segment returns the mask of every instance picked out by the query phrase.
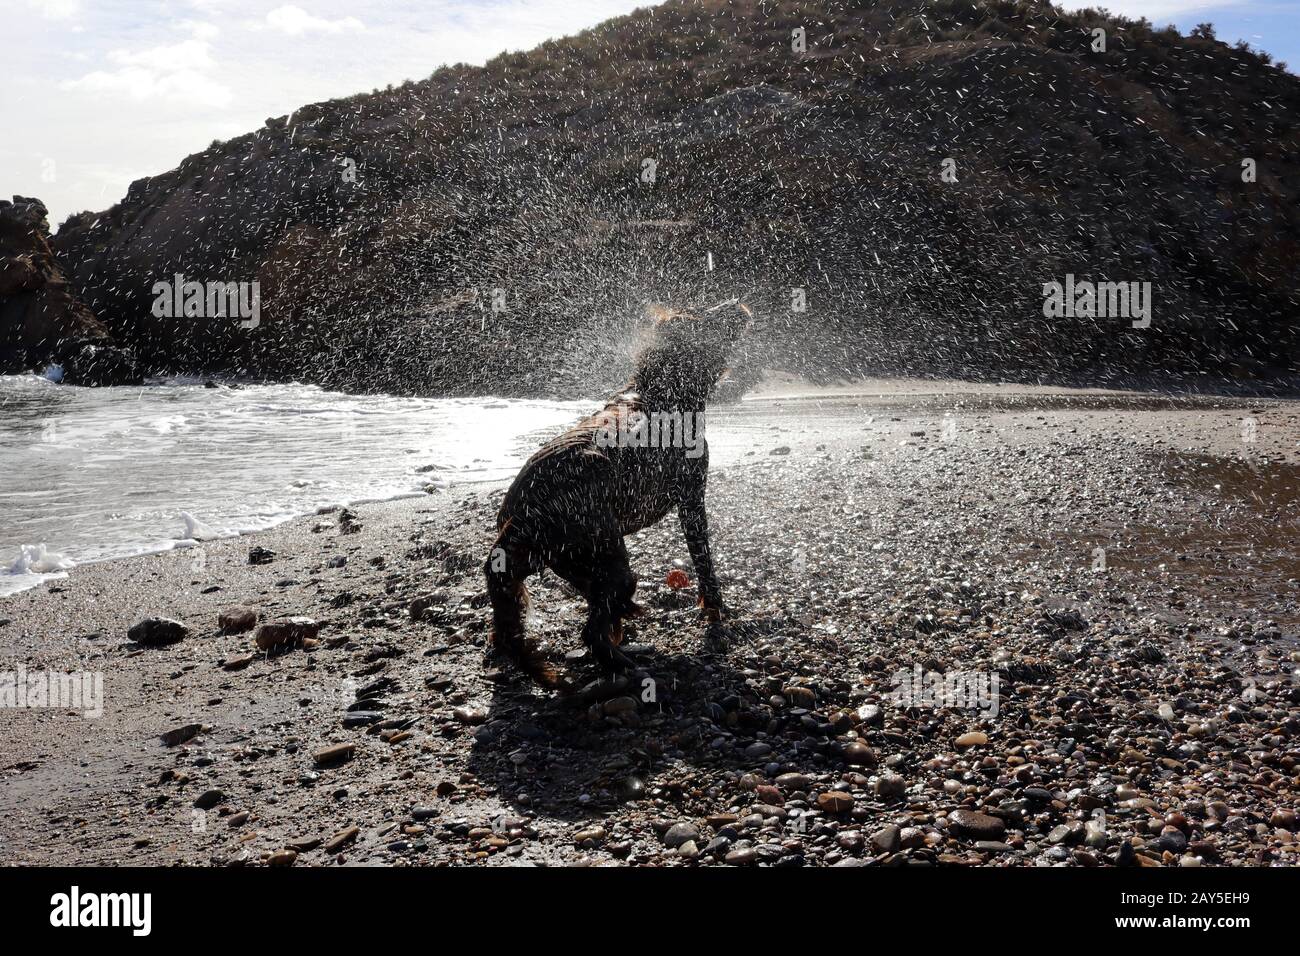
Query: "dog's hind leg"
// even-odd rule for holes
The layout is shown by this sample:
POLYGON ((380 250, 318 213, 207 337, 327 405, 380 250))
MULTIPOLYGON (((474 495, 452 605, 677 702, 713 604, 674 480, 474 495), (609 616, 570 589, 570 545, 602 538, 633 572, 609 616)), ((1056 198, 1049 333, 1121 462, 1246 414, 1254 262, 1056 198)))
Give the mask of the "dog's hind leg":
POLYGON ((525 635, 524 619, 528 600, 525 579, 538 569, 537 561, 527 541, 506 522, 484 565, 487 590, 492 609, 491 655, 512 661, 537 682, 548 687, 559 686, 559 676, 525 635))
POLYGON ((622 617, 640 610, 631 600, 637 584, 621 535, 614 531, 600 533, 594 543, 585 543, 581 546, 558 549, 546 556, 546 563, 553 571, 587 598, 589 608, 588 619, 583 630, 583 639, 594 659, 606 672, 614 673, 635 668, 636 663, 617 647, 622 638, 622 617))
POLYGON ((637 584, 622 537, 616 533, 598 542, 582 568, 555 569, 587 594, 590 614, 583 630, 583 639, 597 664, 609 674, 634 669, 637 664, 618 647, 622 640, 622 617, 638 609, 632 600, 637 584))

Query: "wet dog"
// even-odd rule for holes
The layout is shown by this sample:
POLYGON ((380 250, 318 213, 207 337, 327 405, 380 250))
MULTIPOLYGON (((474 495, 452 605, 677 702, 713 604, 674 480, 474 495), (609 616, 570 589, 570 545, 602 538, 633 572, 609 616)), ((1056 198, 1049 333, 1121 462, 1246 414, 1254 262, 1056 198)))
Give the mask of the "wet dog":
POLYGON ((623 537, 656 523, 676 508, 697 575, 699 604, 710 621, 718 621, 725 610, 711 555, 705 505, 708 457, 702 422, 707 398, 727 367, 732 348, 750 324, 750 310, 734 300, 698 314, 663 309, 655 322, 649 344, 640 352, 632 379, 601 410, 543 446, 527 461, 507 492, 498 517, 499 534, 484 566, 493 618, 492 649, 547 687, 562 684, 557 674, 525 636, 526 578, 548 566, 588 600, 588 617, 581 637, 595 660, 609 674, 633 668, 634 663, 620 648, 623 618, 641 612, 632 599, 638 582, 631 568, 623 537))

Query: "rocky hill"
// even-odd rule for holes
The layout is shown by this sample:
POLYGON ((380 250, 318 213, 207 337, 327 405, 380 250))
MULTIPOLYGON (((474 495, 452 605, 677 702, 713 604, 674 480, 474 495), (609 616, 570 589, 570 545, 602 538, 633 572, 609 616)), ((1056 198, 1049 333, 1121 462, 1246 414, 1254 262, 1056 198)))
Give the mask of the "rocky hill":
POLYGON ((484 65, 444 67, 422 82, 306 107, 188 158, 174 171, 136 182, 110 211, 71 216, 54 242, 77 294, 153 368, 241 371, 362 389, 533 394, 590 392, 620 378, 645 301, 703 303, 740 293, 764 320, 741 364, 771 365, 824 378, 885 371, 1088 381, 1213 375, 1252 380, 1295 374, 1300 353, 1296 262, 1300 260, 1300 80, 1255 51, 1093 12, 1065 14, 1046 3, 1009 0, 881 0, 859 3, 675 0, 484 65), (1150 327, 1136 329, 1128 317, 1044 317, 1044 285, 1067 278, 1151 282, 1150 327), (179 273, 189 282, 259 282, 260 321, 155 315, 155 284, 179 273))
POLYGON ((132 356, 117 347, 109 331, 72 292, 51 247, 46 206, 37 199, 15 195, 12 201, 0 200, 0 374, 59 365, 58 375, 71 384, 121 384, 138 380, 140 375, 132 356))

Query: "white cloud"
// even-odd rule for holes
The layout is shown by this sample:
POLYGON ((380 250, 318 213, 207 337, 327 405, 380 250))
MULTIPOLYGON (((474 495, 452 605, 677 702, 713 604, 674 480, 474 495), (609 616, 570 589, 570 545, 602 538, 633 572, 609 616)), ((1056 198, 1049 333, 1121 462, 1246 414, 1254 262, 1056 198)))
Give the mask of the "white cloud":
POLYGON ((340 33, 347 31, 358 31, 366 29, 360 20, 350 16, 334 20, 330 20, 314 16, 301 8, 293 5, 285 5, 270 11, 266 16, 266 23, 272 28, 294 36, 309 32, 340 33))
POLYGON ((223 108, 231 104, 232 94, 228 87, 197 71, 185 70, 163 73, 140 67, 125 67, 115 71, 95 71, 73 81, 67 81, 61 86, 66 90, 113 96, 125 95, 136 101, 159 99, 223 108))
POLYGON ((182 30, 190 32, 195 39, 202 40, 210 40, 215 39, 221 31, 213 24, 205 21, 189 20, 182 20, 175 24, 176 28, 182 30))
POLYGON ((207 69, 213 65, 209 45, 206 41, 196 40, 189 40, 170 45, 159 46, 135 53, 124 50, 114 50, 109 53, 110 62, 122 66, 133 66, 165 72, 207 69))
POLYGON ((78 16, 81 12, 81 5, 80 0, 27 0, 27 6, 37 8, 44 18, 51 20, 66 20, 78 16))
POLYGON ((110 52, 107 59, 118 69, 93 71, 76 80, 64 81, 62 89, 108 96, 125 96, 136 101, 160 99, 220 108, 229 106, 233 98, 232 90, 206 74, 214 65, 208 42, 202 40, 186 40, 175 44, 158 46, 135 52, 119 49, 110 52))

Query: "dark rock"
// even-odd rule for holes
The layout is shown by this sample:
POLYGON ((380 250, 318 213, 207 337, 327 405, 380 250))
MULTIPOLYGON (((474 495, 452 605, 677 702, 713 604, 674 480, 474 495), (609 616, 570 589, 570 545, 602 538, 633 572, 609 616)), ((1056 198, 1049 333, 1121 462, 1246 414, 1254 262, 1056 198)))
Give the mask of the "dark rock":
POLYGON ((128 631, 128 638, 138 644, 148 647, 159 647, 179 642, 189 635, 189 628, 182 623, 173 619, 160 617, 153 617, 144 619, 132 625, 128 631))
POLYGON ((894 853, 900 848, 900 830, 897 826, 889 825, 871 835, 870 840, 875 853, 894 853))
POLYGON ((20 372, 49 365, 58 370, 50 377, 65 384, 88 386, 139 384, 144 376, 133 354, 115 344, 108 329, 74 291, 51 244, 47 210, 41 200, 14 195, 12 202, 0 199, 0 374, 20 372))
POLYGON ((209 809, 216 806, 224 800, 225 796, 223 792, 217 789, 211 789, 204 792, 194 800, 194 807, 201 809, 209 809))
POLYGON ((237 634, 246 632, 253 629, 256 625, 258 615, 255 609, 244 606, 236 606, 220 612, 218 616, 218 624, 222 634, 237 634))
POLYGON ((314 639, 319 635, 320 627, 319 622, 307 617, 298 616, 272 622, 267 622, 258 626, 254 638, 258 648, 264 651, 283 646, 295 646, 305 640, 314 639))
POLYGON ((870 747, 860 742, 854 742, 845 747, 843 753, 845 761, 852 766, 874 766, 877 762, 876 754, 870 747))
POLYGON ((170 730, 161 735, 161 740, 165 746, 172 747, 185 743, 199 734, 202 729, 202 724, 194 723, 170 730))
POLYGON ((1005 833, 1005 824, 1001 819, 966 808, 959 808, 949 815, 950 830, 958 837, 974 840, 987 840, 1000 841, 1005 833))
POLYGON ((678 823, 669 828, 664 834, 662 838, 664 844, 671 849, 676 849, 689 841, 700 842, 701 836, 697 828, 689 823, 678 823))

